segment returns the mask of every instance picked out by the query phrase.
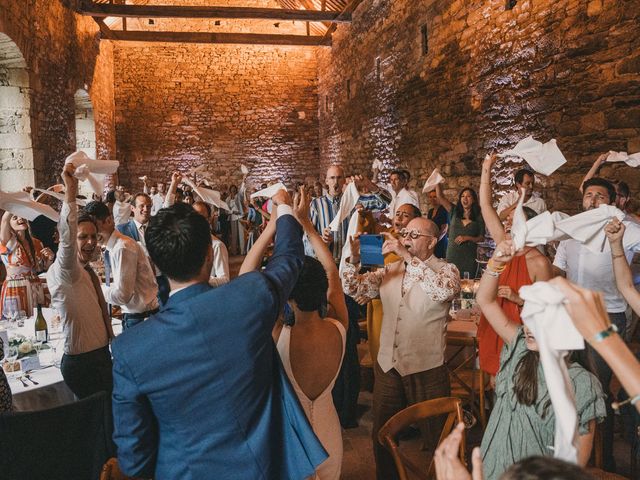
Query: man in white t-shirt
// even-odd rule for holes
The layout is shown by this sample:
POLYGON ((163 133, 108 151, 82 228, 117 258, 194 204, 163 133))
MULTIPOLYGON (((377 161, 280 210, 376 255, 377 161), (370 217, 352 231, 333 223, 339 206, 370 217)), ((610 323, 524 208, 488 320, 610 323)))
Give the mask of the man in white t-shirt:
POLYGON ((514 176, 515 190, 504 195, 500 201, 497 208, 497 213, 503 222, 507 217, 515 208, 518 202, 522 189, 525 190, 524 206, 531 208, 538 214, 547 210, 546 202, 541 197, 534 193, 535 179, 534 172, 525 168, 517 170, 514 176))

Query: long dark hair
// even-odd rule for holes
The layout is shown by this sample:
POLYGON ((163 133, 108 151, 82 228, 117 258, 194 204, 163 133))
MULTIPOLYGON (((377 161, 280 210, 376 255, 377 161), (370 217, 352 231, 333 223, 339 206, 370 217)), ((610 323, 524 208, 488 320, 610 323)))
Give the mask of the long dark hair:
POLYGON ((466 187, 459 192, 458 200, 455 206, 455 212, 457 217, 461 219, 464 217, 464 209, 461 203, 461 197, 466 191, 470 192, 473 199, 473 203, 471 206, 470 217, 468 218, 472 221, 476 221, 479 217, 481 213, 479 205, 477 193, 471 187, 466 187))

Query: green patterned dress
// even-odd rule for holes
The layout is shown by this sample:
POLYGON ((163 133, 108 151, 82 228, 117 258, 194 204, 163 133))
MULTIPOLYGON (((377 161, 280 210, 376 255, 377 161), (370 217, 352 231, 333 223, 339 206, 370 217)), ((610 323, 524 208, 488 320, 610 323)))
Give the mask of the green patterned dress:
MULTIPOLYGON (((499 371, 496 378, 496 402, 483 437, 481 447, 485 480, 497 480, 505 470, 518 461, 531 456, 553 456, 555 420, 541 364, 538 368, 538 401, 535 405, 527 406, 519 403, 514 392, 514 373, 520 360, 528 352, 522 326, 520 327, 515 340, 512 344, 505 343, 501 354, 499 371)), ((594 419, 599 423, 606 417, 605 398, 599 379, 576 363, 569 365, 569 375, 574 387, 579 428, 579 434, 586 434, 588 430, 588 423, 594 419)))
POLYGON ((455 204, 450 213, 450 224, 448 234, 448 245, 446 255, 446 260, 450 263, 454 263, 459 271, 462 278, 465 272, 469 273, 470 278, 475 278, 478 265, 476 261, 477 253, 477 242, 466 241, 459 245, 455 243, 455 238, 460 235, 475 237, 485 235, 485 225, 482 217, 479 212, 476 220, 464 225, 461 218, 457 215, 455 204))

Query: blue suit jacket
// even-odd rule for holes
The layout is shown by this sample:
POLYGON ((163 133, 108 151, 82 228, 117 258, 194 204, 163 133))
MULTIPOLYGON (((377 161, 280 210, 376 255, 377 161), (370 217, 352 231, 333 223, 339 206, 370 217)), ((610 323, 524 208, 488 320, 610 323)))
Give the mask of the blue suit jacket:
POLYGON ((140 241, 140 237, 139 232, 134 221, 130 219, 128 222, 117 226, 116 227, 119 232, 133 239, 137 242, 140 241))
POLYGON ((279 312, 295 283, 303 261, 303 251, 300 226, 290 214, 277 219, 277 236, 274 254, 264 272, 250 272, 215 290, 204 284, 194 285, 173 295, 163 309, 147 321, 125 332, 115 340, 112 346, 114 361, 114 389, 113 393, 114 433, 121 468, 127 475, 168 479, 304 479, 328 456, 315 436, 280 363, 270 334, 279 312))

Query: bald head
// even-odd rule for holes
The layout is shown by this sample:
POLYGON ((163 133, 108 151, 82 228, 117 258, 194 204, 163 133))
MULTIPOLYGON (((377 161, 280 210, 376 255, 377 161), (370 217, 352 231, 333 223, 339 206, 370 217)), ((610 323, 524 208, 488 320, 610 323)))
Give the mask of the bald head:
POLYGON ((406 228, 410 233, 403 238, 403 243, 411 255, 423 261, 431 257, 436 246, 439 230, 435 223, 428 219, 422 217, 418 217, 410 221, 406 228), (413 237, 416 231, 417 233, 416 238, 413 237))
POLYGON ((342 167, 338 165, 332 165, 327 169, 326 180, 326 184, 328 189, 329 195, 334 196, 341 194, 345 181, 344 171, 342 167))
POLYGON ((407 227, 409 229, 415 229, 422 233, 430 235, 436 237, 439 235, 439 229, 436 224, 432 221, 426 218, 422 217, 417 217, 410 221, 407 227))

